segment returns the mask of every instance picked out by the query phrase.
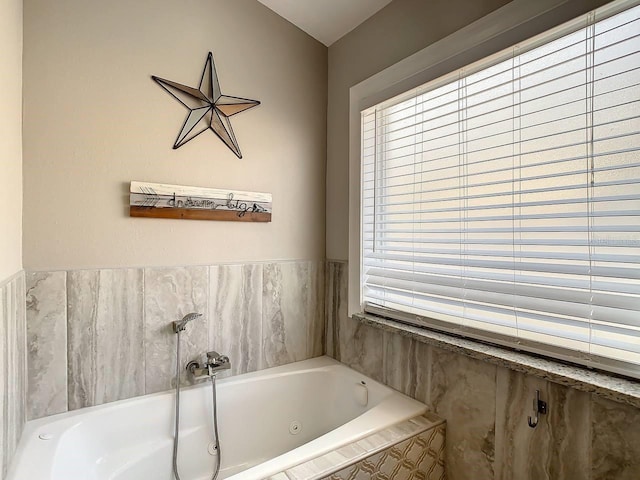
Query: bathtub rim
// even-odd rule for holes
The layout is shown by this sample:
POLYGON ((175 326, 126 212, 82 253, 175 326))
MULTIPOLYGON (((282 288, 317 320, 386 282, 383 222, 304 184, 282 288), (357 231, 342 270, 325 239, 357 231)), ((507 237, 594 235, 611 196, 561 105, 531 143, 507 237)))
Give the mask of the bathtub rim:
MULTIPOLYGON (((257 378, 262 380, 324 369, 331 367, 346 371, 348 375, 355 376, 371 385, 375 385, 390 393, 381 402, 348 422, 308 442, 269 460, 227 477, 228 480, 241 480, 245 478, 264 478, 324 454, 332 450, 364 438, 391 425, 425 413, 427 406, 375 380, 328 356, 320 356, 279 366, 224 378, 217 380, 219 386, 247 383, 257 378), (398 415, 396 410, 393 416, 393 422, 377 423, 371 428, 361 428, 361 424, 366 424, 383 409, 383 416, 387 414, 387 410, 395 410, 408 408, 404 415, 398 415), (319 447, 320 444, 335 437, 341 441, 319 447), (346 432, 350 432, 348 436, 342 437, 346 432)), ((28 421, 25 425, 16 452, 8 469, 6 480, 18 480, 16 470, 30 452, 26 444, 32 440, 37 442, 42 430, 52 430, 56 433, 62 434, 74 428, 83 421, 72 422, 74 417, 94 416, 107 409, 114 411, 162 397, 172 397, 175 393, 175 388, 163 391, 129 398, 65 412, 28 421), (49 424, 49 429, 42 429, 49 424), (55 432, 57 426, 60 432, 55 432)), ((205 380, 194 385, 182 387, 182 392, 209 388, 209 382, 205 380)), ((47 460, 49 473, 53 471, 55 455, 51 455, 47 460)))

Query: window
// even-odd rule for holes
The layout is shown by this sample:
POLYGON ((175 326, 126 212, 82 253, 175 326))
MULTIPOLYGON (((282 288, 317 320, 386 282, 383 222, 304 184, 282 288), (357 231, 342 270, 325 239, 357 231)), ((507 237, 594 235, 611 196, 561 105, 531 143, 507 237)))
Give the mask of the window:
POLYGON ((361 233, 361 303, 364 310, 621 373, 640 378, 640 5, 604 17, 599 11, 590 13, 578 27, 556 29, 361 112, 361 233))

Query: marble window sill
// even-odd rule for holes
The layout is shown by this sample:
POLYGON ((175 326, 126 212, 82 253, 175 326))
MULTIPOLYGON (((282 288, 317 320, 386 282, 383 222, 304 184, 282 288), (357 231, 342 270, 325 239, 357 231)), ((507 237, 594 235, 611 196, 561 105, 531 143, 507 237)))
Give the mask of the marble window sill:
POLYGON ((371 315, 355 314, 354 318, 367 325, 414 339, 414 340, 520 372, 538 377, 579 390, 599 395, 608 399, 640 408, 640 381, 622 378, 604 373, 535 356, 525 353, 454 336, 384 318, 371 315))

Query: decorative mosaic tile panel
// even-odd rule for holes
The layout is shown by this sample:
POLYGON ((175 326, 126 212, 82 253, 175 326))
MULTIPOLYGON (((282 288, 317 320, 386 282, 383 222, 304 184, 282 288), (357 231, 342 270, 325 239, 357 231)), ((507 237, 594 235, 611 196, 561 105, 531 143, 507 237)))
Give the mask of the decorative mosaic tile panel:
POLYGON ((412 480, 444 480, 445 421, 430 412, 394 425, 349 444, 272 476, 270 480, 412 480))
POLYGON ((370 456, 351 466, 334 473, 324 478, 332 480, 445 480, 444 454, 445 438, 445 428, 443 424, 438 427, 421 433, 376 454, 370 456))

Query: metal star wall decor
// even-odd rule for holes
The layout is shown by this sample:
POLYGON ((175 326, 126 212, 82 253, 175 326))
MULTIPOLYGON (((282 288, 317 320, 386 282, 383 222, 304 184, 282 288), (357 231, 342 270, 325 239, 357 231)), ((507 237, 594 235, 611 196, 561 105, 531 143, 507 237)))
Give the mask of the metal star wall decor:
POLYGON ((172 148, 177 149, 210 128, 235 154, 238 158, 242 158, 239 146, 231 125, 229 117, 259 105, 260 101, 238 97, 222 95, 211 52, 209 51, 198 88, 189 87, 178 83, 154 76, 151 77, 165 90, 190 111, 172 148))

